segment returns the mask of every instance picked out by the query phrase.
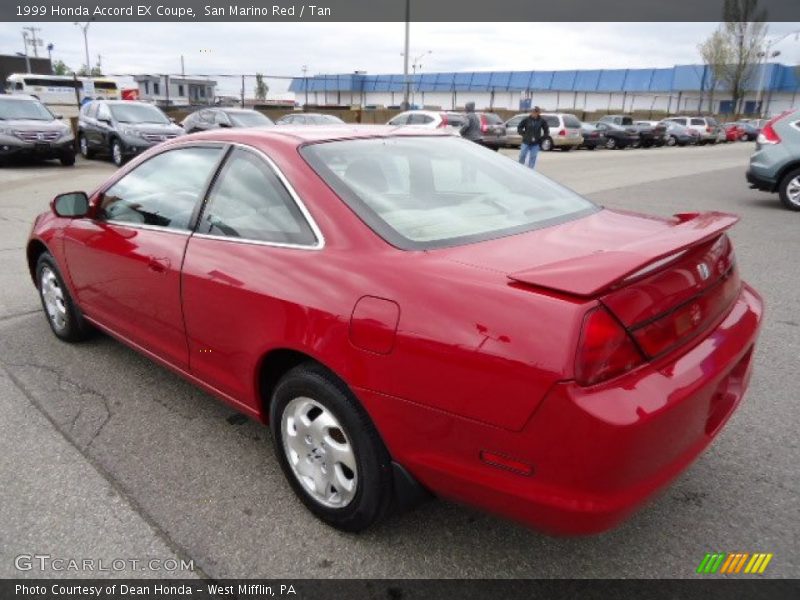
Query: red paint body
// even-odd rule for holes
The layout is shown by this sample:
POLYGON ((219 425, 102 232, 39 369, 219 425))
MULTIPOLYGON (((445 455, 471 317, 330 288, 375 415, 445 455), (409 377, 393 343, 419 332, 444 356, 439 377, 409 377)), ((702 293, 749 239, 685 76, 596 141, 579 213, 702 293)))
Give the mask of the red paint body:
POLYGON ((740 401, 749 378, 752 353, 762 315, 762 300, 745 284, 740 284, 729 248, 713 244, 736 219, 721 215, 685 215, 669 220, 607 210, 547 228, 484 242, 433 251, 402 251, 387 244, 354 215, 297 153, 302 144, 321 140, 382 135, 422 135, 381 129, 281 128, 277 130, 219 130, 160 145, 129 165, 91 195, 92 205, 121 174, 162 150, 203 141, 231 142, 256 147, 272 159, 305 204, 326 240, 323 249, 306 251, 113 225, 86 218, 71 220, 44 213, 34 224, 29 255, 41 242, 56 258, 72 294, 89 320, 262 422, 269 415, 261 388, 261 365, 273 350, 299 351, 327 366, 348 384, 374 421, 393 459, 436 494, 489 510, 555 533, 589 533, 612 527, 686 467, 712 439, 740 401), (687 325, 686 340, 622 375, 585 388, 574 381, 576 354, 586 313, 602 302, 627 326, 635 327, 712 288, 693 272, 695 256, 727 274, 727 304, 687 325), (641 270, 678 250, 685 253, 669 270, 641 270))

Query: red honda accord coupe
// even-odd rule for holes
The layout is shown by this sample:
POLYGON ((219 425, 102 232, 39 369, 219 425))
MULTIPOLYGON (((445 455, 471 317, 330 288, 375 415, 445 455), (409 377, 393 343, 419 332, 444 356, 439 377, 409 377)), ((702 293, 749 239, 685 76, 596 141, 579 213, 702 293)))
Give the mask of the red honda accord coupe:
POLYGON ((182 137, 150 149, 90 194, 78 192, 56 196, 49 211, 36 218, 27 248, 27 260, 53 333, 63 341, 78 342, 96 328, 105 331, 271 428, 275 451, 290 485, 311 512, 337 528, 360 531, 391 511, 429 493, 486 509, 553 533, 590 533, 612 527, 677 475, 710 443, 740 402, 747 386, 762 313, 762 299, 740 279, 727 231, 738 219, 719 213, 681 214, 667 220, 602 208, 510 159, 449 134, 409 129, 345 126, 329 128, 228 129, 182 137))

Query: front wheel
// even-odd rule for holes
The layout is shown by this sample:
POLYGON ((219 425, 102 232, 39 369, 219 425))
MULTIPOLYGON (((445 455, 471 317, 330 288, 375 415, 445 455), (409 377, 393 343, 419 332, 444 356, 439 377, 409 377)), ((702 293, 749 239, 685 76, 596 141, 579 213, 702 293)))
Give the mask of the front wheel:
POLYGON ((51 254, 44 252, 39 258, 36 265, 37 285, 41 301, 49 324, 54 334, 63 341, 72 342, 77 342, 87 338, 91 332, 91 327, 83 318, 81 312, 72 299, 64 283, 55 261, 51 254))
POLYGON ((76 159, 74 151, 62 155, 59 160, 62 166, 74 166, 76 159))
POLYGON ((551 151, 553 148, 553 143, 551 138, 547 137, 542 140, 540 144, 540 149, 544 151, 551 151))
POLYGON ((274 392, 270 407, 270 423, 274 448, 283 472, 294 491, 311 512, 330 525, 345 531, 358 532, 377 522, 387 513, 393 494, 391 459, 378 433, 367 414, 344 383, 322 366, 311 362, 294 368, 281 379, 274 392))
POLYGON ((615 138, 608 138, 606 142, 606 148, 611 150, 616 149, 617 149, 618 146, 616 141, 615 138))
POLYGON ((84 134, 79 134, 79 147, 81 155, 86 159, 90 159, 94 157, 94 153, 89 146, 88 140, 84 134))
POLYGON ((779 185, 779 197, 784 206, 790 210, 795 211, 800 211, 800 169, 794 169, 783 177, 779 185))
POLYGON ((122 166, 125 162, 125 158, 122 147, 121 143, 118 139, 114 139, 111 144, 111 152, 112 162, 118 167, 122 166))

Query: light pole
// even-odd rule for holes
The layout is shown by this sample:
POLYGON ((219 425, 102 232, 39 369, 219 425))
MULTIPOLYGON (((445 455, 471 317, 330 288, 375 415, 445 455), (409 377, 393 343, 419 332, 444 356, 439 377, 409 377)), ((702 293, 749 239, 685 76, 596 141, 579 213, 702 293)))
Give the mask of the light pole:
POLYGON ((404 59, 404 79, 405 83, 404 90, 404 100, 402 109, 408 111, 410 86, 409 76, 409 49, 410 27, 410 0, 406 0, 406 5, 405 14, 406 18, 405 23, 405 30, 404 59))
POLYGON ((307 74, 308 66, 303 64, 302 69, 304 80, 304 84, 305 100, 303 108, 303 112, 307 111, 308 101, 308 81, 307 74))
POLYGON ((26 72, 31 74, 31 69, 29 57, 28 52, 28 35, 27 31, 23 30, 22 34, 24 45, 24 55, 26 63, 26 72))
MULTIPOLYGON (((429 50, 415 57, 412 64, 412 71, 413 75, 417 75, 416 74, 418 67, 421 72, 422 66, 419 62, 422 58, 430 54, 432 54, 432 50, 429 50)), ((415 105, 415 92, 412 87, 411 103, 415 105)))
POLYGON ((761 61, 761 69, 756 99, 756 105, 758 108, 759 116, 763 118, 764 112, 761 105, 762 99, 762 94, 765 83, 766 75, 766 67, 770 58, 774 58, 780 55, 780 51, 771 51, 772 47, 789 36, 794 35, 796 41, 800 33, 799 29, 787 33, 766 42, 764 51, 759 52, 757 56, 761 61))
POLYGON ((75 25, 82 29, 83 34, 84 38, 85 49, 86 67, 87 71, 86 75, 91 77, 91 67, 89 50, 88 43, 88 30, 90 25, 90 21, 83 24, 74 21, 74 25, 75 25))

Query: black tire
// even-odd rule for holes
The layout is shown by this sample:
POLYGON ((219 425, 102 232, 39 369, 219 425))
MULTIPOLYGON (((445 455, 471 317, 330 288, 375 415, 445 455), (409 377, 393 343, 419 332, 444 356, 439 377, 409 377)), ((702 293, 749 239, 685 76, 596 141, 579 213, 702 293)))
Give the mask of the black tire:
POLYGON ((127 159, 123 151, 123 147, 119 139, 115 138, 111 140, 110 147, 111 159, 114 164, 118 167, 124 165, 127 159))
POLYGON ((606 143, 606 148, 610 150, 618 149, 618 145, 616 139, 612 137, 608 137, 606 143))
POLYGON ((78 139, 79 149, 82 156, 86 159, 92 159, 95 153, 90 147, 87 139, 83 133, 80 133, 78 139))
POLYGON ((597 146, 595 145, 591 145, 593 146, 586 146, 586 149, 591 150, 596 150, 597 146))
POLYGON ((574 147, 570 145, 566 145, 561 147, 562 152, 568 152, 572 150, 573 148, 574 147))
POLYGON ((43 252, 37 260, 36 269, 36 284, 47 320, 54 334, 60 339, 67 342, 78 342, 88 338, 92 332, 92 328, 83 317, 80 310, 71 297, 61 275, 55 260, 49 252, 43 252), (58 326, 58 320, 48 311, 48 303, 45 298, 44 285, 43 281, 46 273, 52 274, 53 278, 52 283, 56 284, 60 290, 63 308, 63 326, 58 326))
POLYGON ((69 152, 71 153, 66 153, 61 156, 59 160, 62 166, 74 166, 76 161, 76 157, 74 152, 69 152))
MULTIPOLYGON (((347 386, 327 369, 310 361, 295 368, 283 377, 275 388, 270 405, 270 424, 274 449, 284 474, 295 493, 313 514, 335 528, 350 532, 362 531, 382 519, 388 512, 393 496, 393 484, 391 458, 371 420, 347 386), (311 494, 289 463, 290 441, 284 442, 284 412, 291 403, 302 398, 311 399, 334 417, 340 437, 352 448, 356 469, 353 475, 356 487, 353 496, 346 505, 339 507, 325 505, 311 494)), ((300 462, 326 461, 332 459, 315 454, 319 447, 325 448, 325 444, 319 440, 307 441, 311 449, 307 458, 298 457, 300 462)), ((336 489, 330 481, 326 489, 336 489)))
POLYGON ((551 137, 547 137, 540 141, 540 149, 543 151, 551 151, 553 148, 553 143, 551 137))
POLYGON ((791 197, 789 189, 791 183, 793 188, 800 188, 800 168, 797 168, 784 175, 779 184, 778 190, 780 199, 783 205, 788 209, 794 211, 800 211, 800 195, 794 195, 794 198, 791 197))

